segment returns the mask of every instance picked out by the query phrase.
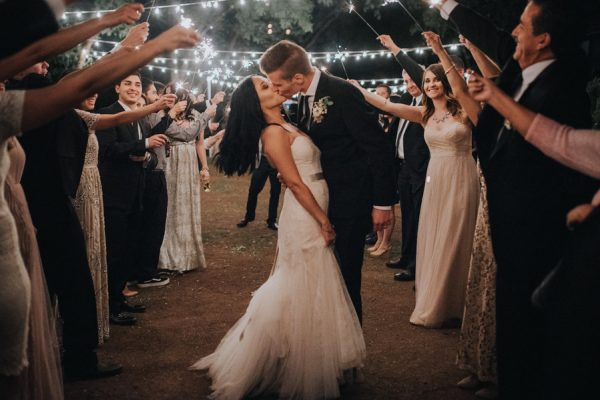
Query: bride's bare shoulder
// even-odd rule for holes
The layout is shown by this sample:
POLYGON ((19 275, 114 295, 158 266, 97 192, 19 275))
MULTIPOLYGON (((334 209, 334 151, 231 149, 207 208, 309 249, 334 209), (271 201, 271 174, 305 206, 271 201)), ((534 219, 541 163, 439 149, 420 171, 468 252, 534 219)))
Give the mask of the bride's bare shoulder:
POLYGON ((268 125, 268 126, 264 128, 261 134, 261 139, 264 146, 270 143, 277 143, 285 141, 290 142, 290 135, 288 131, 280 125, 272 125, 268 125))

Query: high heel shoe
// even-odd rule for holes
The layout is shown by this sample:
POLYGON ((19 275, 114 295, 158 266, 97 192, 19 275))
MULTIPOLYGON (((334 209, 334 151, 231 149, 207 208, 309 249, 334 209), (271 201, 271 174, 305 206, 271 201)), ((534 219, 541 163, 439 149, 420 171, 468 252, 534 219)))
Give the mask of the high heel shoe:
POLYGON ((390 250, 391 249, 391 245, 386 245, 388 246, 381 246, 374 251, 370 252, 370 255, 373 257, 378 257, 384 254, 390 250))

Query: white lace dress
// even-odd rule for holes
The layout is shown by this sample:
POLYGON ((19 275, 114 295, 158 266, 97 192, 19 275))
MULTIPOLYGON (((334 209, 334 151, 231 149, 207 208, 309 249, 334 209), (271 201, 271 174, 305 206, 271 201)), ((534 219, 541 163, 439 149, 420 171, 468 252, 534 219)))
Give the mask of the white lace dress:
POLYGON ((89 129, 89 133, 83 169, 76 195, 73 201, 73 205, 84 233, 88 261, 93 281, 95 293, 99 344, 109 337, 108 283, 103 199, 101 182, 98 167, 98 157, 99 145, 94 129, 98 116, 99 115, 80 110, 76 110, 78 114, 84 121, 89 129))
MULTIPOLYGON (((278 255, 270 277, 254 294, 245 313, 224 337, 215 352, 194 364, 192 369, 208 369, 208 374, 212 379, 212 398, 233 400, 269 392, 285 399, 326 399, 340 397, 339 385, 343 378, 343 371, 363 365, 366 355, 362 330, 346 289, 332 247, 326 247, 320 232, 320 226, 300 204, 291 191, 286 190, 280 218, 278 240, 278 255)), ((292 154, 302 178, 323 210, 328 208, 328 189, 324 180, 315 177, 321 171, 319 150, 307 136, 298 136, 292 144, 292 154)))

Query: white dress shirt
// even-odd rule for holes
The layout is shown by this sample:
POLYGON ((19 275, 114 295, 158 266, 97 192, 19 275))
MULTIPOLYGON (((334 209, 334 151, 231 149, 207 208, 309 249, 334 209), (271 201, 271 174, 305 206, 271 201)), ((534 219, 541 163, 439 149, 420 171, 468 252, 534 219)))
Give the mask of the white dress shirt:
POLYGON ((314 74, 311 82, 306 92, 299 92, 300 96, 304 96, 308 97, 308 110, 304 110, 305 113, 308 113, 308 125, 310 128, 311 122, 312 110, 316 93, 316 92, 321 75, 321 71, 317 68, 313 67, 314 74))
MULTIPOLYGON (((138 122, 136 121, 135 123, 137 127, 138 137, 139 140, 142 140, 143 136, 141 130, 141 128, 138 122)), ((118 102, 122 107, 125 111, 132 111, 132 109, 126 104, 118 100, 118 102)), ((144 141, 146 150, 149 146, 148 139, 145 139, 144 141)))
MULTIPOLYGON (((405 158, 403 141, 405 133, 411 121, 401 119, 398 127, 397 136, 397 157, 402 160, 405 158)), ((422 94, 412 100, 411 105, 415 106, 421 103, 422 98, 422 94)))

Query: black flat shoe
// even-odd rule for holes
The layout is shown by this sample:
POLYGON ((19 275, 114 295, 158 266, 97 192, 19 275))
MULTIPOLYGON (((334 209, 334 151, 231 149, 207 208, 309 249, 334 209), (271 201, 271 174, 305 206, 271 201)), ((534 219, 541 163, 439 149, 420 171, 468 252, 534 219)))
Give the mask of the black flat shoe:
POLYGON ((95 366, 91 367, 65 368, 65 378, 70 381, 77 380, 98 379, 105 378, 117 375, 122 372, 122 366, 118 364, 114 363, 108 363, 98 362, 95 366))
POLYGON ((121 304, 121 310, 122 312, 133 313, 143 313, 147 310, 145 306, 140 304, 136 305, 132 305, 127 303, 128 302, 125 302, 121 304))
POLYGON ((371 232, 365 236, 365 245, 374 245, 377 241, 377 236, 376 232, 371 232))
POLYGON ((237 227, 242 228, 247 226, 249 222, 253 221, 245 218, 236 224, 237 227))
POLYGON ((267 228, 271 230, 277 231, 278 230, 278 226, 277 223, 267 223, 267 228))
POLYGON ((394 269, 406 269, 407 267, 408 262, 404 261, 407 259, 403 258, 399 258, 401 259, 393 260, 385 263, 386 267, 394 269))
POLYGON ((117 314, 115 314, 111 313, 109 316, 109 320, 111 324, 127 326, 135 325, 137 321, 137 319, 129 314, 125 312, 121 312, 117 314))
POLYGON ((407 271, 404 271, 394 274, 394 280, 399 281, 414 281, 415 279, 415 275, 412 273, 407 271))

